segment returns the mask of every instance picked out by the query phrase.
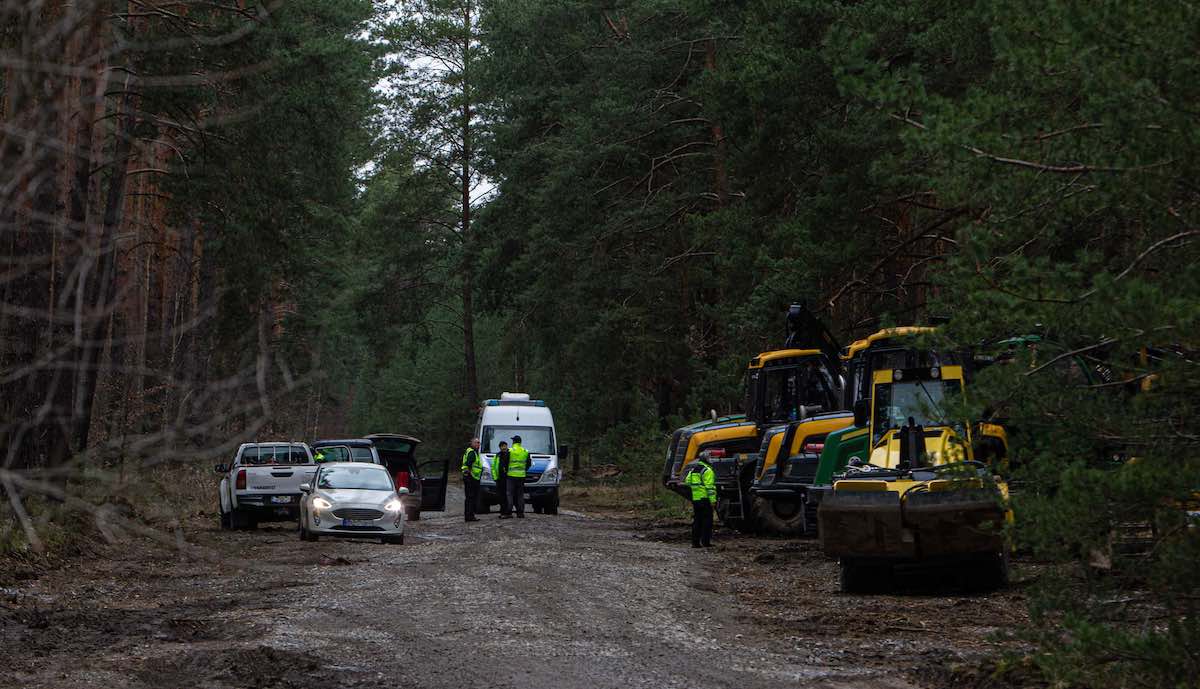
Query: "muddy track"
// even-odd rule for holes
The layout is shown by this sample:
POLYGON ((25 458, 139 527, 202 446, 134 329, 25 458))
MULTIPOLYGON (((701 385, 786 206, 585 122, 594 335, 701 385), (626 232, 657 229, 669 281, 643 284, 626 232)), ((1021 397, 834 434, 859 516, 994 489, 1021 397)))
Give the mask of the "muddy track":
POLYGON ((811 542, 727 537, 715 550, 691 550, 678 527, 657 528, 569 513, 554 517, 530 514, 527 519, 501 521, 491 514, 470 525, 453 512, 411 523, 405 546, 333 541, 302 543, 288 524, 246 533, 222 532, 206 522, 184 532, 189 542, 202 546, 211 557, 200 559, 131 544, 114 558, 84 561, 19 587, 0 590, 0 641, 8 651, 0 686, 27 687, 465 687, 738 687, 909 687, 929 669, 996 650, 988 635, 1021 619, 1020 590, 987 596, 942 595, 940 591, 854 598, 837 594, 836 571, 811 542))

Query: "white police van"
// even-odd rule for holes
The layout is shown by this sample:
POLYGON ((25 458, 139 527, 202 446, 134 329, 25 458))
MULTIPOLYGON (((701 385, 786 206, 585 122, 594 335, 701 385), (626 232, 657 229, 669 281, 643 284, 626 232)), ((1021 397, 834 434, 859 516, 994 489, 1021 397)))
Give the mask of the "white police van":
POLYGON ((475 433, 480 438, 484 469, 481 484, 481 511, 488 512, 491 506, 500 504, 492 469, 492 462, 502 440, 512 447, 514 436, 521 436, 522 446, 531 454, 531 466, 525 479, 526 502, 536 513, 557 514, 559 505, 560 461, 565 461, 568 447, 556 445, 557 437, 551 412, 543 400, 532 400, 528 394, 504 392, 499 399, 491 399, 483 401, 475 433))

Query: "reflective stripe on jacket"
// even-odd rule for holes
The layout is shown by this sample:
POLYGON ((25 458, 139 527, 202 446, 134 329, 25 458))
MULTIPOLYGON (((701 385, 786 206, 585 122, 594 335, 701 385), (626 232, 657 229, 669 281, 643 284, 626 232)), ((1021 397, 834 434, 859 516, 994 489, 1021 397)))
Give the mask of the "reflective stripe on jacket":
POLYGON ((464 476, 469 476, 475 480, 479 480, 482 474, 482 462, 478 452, 472 448, 468 448, 463 455, 461 468, 464 476))
POLYGON ((691 488, 691 500, 696 501, 707 499, 712 503, 716 504, 715 472, 704 460, 697 460, 685 477, 684 483, 691 488))
POLYGON ((511 478, 525 478, 527 469, 531 462, 530 457, 530 453, 518 443, 514 443, 509 450, 509 459, 507 476, 511 478))

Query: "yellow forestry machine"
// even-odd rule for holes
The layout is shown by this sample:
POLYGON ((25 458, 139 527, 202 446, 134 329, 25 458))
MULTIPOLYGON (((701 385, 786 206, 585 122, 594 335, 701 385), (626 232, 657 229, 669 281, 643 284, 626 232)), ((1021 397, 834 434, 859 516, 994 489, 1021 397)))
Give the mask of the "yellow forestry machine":
POLYGON ((809 499, 818 504, 819 537, 824 552, 840 561, 842 589, 848 593, 888 589, 895 566, 958 565, 971 567, 970 585, 981 588, 998 588, 1007 582, 1008 548, 1003 527, 1011 515, 1007 506, 1007 484, 993 476, 989 466, 1008 451, 1004 428, 991 424, 971 424, 952 417, 974 370, 974 360, 971 352, 938 352, 909 342, 897 347, 896 338, 889 338, 892 346, 878 349, 879 354, 863 372, 869 392, 855 404, 854 427, 865 430, 866 453, 856 452, 831 478, 832 485, 810 487, 809 499))
MULTIPOLYGON (((762 353, 750 359, 745 376, 744 414, 712 418, 678 429, 672 434, 662 473, 663 485, 687 498, 690 494, 681 483, 688 467, 703 453, 716 472, 718 494, 717 513, 723 524, 745 531, 774 523, 786 523, 787 519, 765 520, 754 509, 763 502, 751 502, 750 489, 758 472, 759 458, 766 437, 779 444, 784 440, 771 431, 803 422, 812 422, 831 429, 849 425, 853 415, 841 411, 843 385, 838 347, 826 327, 802 305, 792 305, 787 314, 787 337, 783 348, 762 353)), ((794 432, 790 438, 818 442, 817 434, 797 436, 794 432)))

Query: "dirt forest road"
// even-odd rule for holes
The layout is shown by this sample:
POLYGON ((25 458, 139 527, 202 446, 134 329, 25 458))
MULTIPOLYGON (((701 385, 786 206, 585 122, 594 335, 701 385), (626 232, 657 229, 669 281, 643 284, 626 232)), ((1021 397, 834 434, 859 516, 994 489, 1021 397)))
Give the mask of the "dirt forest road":
POLYGON ((182 532, 207 558, 137 545, 115 559, 94 558, 0 592, 0 640, 6 650, 0 685, 18 687, 273 687, 553 688, 842 687, 900 688, 940 683, 926 670, 991 649, 987 636, 998 622, 1012 622, 1019 592, 987 596, 847 597, 837 593, 836 570, 807 542, 727 537, 715 550, 692 550, 680 527, 658 528, 570 513, 501 521, 492 513, 469 525, 454 511, 409 524, 406 546, 340 541, 301 543, 292 525, 267 525, 255 532, 223 532, 204 522, 182 532))

